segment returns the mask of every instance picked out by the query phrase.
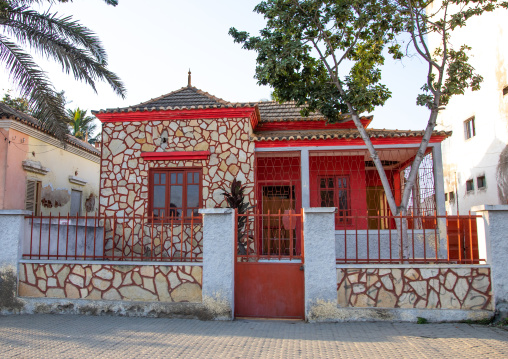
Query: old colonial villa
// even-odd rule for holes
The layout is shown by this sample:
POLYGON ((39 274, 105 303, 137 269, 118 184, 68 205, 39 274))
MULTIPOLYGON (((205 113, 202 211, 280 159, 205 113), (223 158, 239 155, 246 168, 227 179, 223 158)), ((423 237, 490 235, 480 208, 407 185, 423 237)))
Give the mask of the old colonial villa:
MULTIPOLYGON (((19 223, 17 238, 23 243, 19 269, 19 296, 28 304, 53 298, 53 307, 64 301, 72 301, 72 312, 83 312, 88 307, 75 299, 91 303, 98 310, 189 316, 207 318, 266 317, 303 318, 310 320, 349 320, 361 318, 414 320, 418 315, 436 319, 478 318, 491 316, 495 307, 491 262, 489 230, 481 216, 447 216, 445 212, 441 143, 451 132, 434 131, 420 169, 406 218, 391 215, 378 173, 351 119, 331 124, 318 112, 303 118, 296 103, 258 102, 233 104, 192 86, 190 76, 186 87, 134 106, 95 111, 102 124, 102 155, 100 165, 99 212, 93 216, 62 217, 53 212, 51 217, 11 213, 19 223), (406 241, 396 231, 397 220, 409 224, 406 241), (227 193, 236 194, 237 210, 228 209, 227 193)), ((401 196, 409 169, 424 132, 420 131, 375 129, 373 116, 360 118, 379 154, 397 203, 401 196)), ((497 214, 485 211, 484 216, 497 214)))

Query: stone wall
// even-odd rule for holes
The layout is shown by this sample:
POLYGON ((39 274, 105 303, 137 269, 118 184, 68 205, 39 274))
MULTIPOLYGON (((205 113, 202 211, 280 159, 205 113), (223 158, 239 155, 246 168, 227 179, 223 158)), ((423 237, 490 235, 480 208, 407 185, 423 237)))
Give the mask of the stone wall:
POLYGON ((482 266, 451 266, 391 268, 386 266, 382 268, 337 268, 337 279, 338 303, 339 307, 362 307, 395 308, 483 310, 493 310, 492 291, 490 267, 482 266))
POLYGON ((148 169, 153 168, 169 168, 198 167, 202 168, 203 208, 214 208, 223 205, 224 198, 222 188, 228 188, 234 177, 248 186, 246 192, 251 203, 254 204, 254 143, 249 141, 250 121, 247 117, 236 119, 201 119, 170 121, 128 122, 103 123, 103 142, 101 168, 101 184, 100 213, 108 216, 139 215, 147 214, 148 198, 148 169), (167 151, 211 151, 209 159, 203 160, 147 161, 141 158, 141 152, 163 152, 167 151))
POLYGON ((51 263, 53 264, 19 263, 19 277, 18 296, 23 297, 37 297, 56 298, 102 300, 143 301, 154 302, 201 302, 202 266, 139 265, 73 264, 51 263))

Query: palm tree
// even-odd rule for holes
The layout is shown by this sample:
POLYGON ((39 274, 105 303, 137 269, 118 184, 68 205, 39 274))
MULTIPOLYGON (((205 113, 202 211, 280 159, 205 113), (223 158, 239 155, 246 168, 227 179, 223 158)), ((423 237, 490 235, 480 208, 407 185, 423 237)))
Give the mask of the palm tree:
POLYGON ((70 128, 71 134, 77 138, 84 140, 88 140, 92 133, 98 126, 93 122, 96 118, 93 116, 86 116, 87 110, 82 110, 78 108, 74 110, 67 109, 66 113, 67 117, 66 121, 70 128))
MULTIPOLYGON (((66 73, 72 72, 75 79, 82 81, 89 85, 96 91, 95 81, 104 81, 110 85, 117 94, 124 98, 126 90, 123 84, 117 75, 107 69, 107 55, 98 37, 89 29, 80 24, 70 16, 62 16, 48 12, 40 12, 32 9, 33 4, 47 2, 65 2, 69 0, 0 0, 0 61, 4 63, 10 74, 11 81, 16 85, 20 92, 20 97, 27 99, 30 105, 30 111, 37 114, 42 126, 62 139, 68 131, 65 119, 66 115, 64 106, 47 75, 34 61, 32 57, 24 48, 29 48, 49 58, 62 65, 62 70, 66 73)), ((107 4, 116 5, 118 0, 104 0, 107 4)))

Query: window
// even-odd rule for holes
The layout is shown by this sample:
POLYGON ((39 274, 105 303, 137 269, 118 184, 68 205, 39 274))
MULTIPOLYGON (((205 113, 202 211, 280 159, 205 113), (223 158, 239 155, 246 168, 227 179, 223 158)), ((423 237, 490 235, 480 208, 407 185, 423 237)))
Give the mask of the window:
POLYGON ((166 217, 191 217, 193 214, 198 216, 198 210, 201 206, 201 171, 197 169, 188 169, 182 170, 170 169, 162 170, 159 169, 150 171, 150 184, 149 211, 155 218, 166 217))
POLYGON ((505 86, 503 89, 503 96, 504 96, 508 95, 508 86, 505 86))
POLYGON ((351 205, 350 200, 351 196, 350 191, 350 185, 349 176, 332 176, 328 177, 320 177, 319 180, 320 207, 337 207, 336 219, 337 223, 344 223, 351 224, 351 218, 344 218, 350 216, 351 216, 351 205))
POLYGON ((473 116, 464 122, 465 140, 469 139, 475 136, 476 135, 475 130, 475 117, 473 116))
POLYGON ((471 180, 467 180, 466 183, 466 191, 469 192, 474 192, 474 183, 472 179, 471 180))
POLYGON ((448 195, 449 201, 451 202, 455 202, 455 192, 449 192, 448 195))
POLYGON ((40 215, 41 209, 41 182, 36 180, 27 180, 26 188, 25 205, 25 210, 32 211, 35 216, 40 215))
POLYGON ((82 193, 81 191, 75 190, 71 190, 71 199, 70 216, 80 216, 81 214, 82 193))
POLYGON ((448 202, 448 193, 445 193, 445 202, 448 202))
POLYGON ((480 189, 485 189, 486 187, 486 179, 484 174, 483 176, 481 176, 477 177, 477 188, 480 189))

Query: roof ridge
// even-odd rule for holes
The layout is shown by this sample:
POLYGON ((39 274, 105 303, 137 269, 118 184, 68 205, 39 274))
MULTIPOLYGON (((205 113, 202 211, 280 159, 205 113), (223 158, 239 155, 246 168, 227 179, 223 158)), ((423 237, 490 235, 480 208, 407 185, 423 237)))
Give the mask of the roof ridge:
POLYGON ((212 95, 209 93, 193 86, 186 86, 176 90, 169 93, 168 93, 138 104, 130 106, 127 106, 127 108, 135 108, 144 106, 162 99, 164 98, 189 89, 195 92, 196 93, 204 96, 211 100, 215 101, 221 104, 227 105, 232 103, 212 95))

